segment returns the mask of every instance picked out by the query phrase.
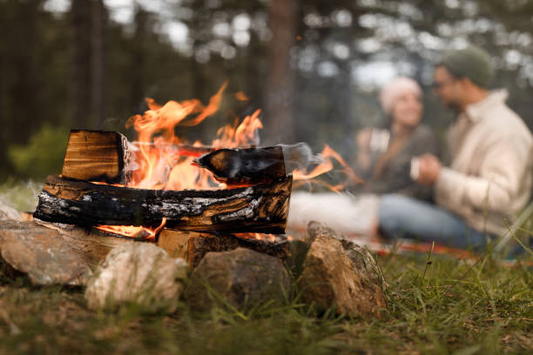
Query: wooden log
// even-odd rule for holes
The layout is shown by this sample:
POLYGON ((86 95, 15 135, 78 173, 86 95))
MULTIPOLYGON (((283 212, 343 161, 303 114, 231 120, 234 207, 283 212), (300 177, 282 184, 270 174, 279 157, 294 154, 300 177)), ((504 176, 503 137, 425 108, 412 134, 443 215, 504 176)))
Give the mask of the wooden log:
POLYGON ((125 184, 131 179, 131 169, 126 168, 132 164, 132 155, 128 148, 128 142, 125 136, 117 132, 104 131, 72 130, 68 142, 62 172, 62 177, 91 181, 125 184))
POLYGON ((165 217, 167 227, 195 231, 257 232, 281 234, 285 231, 292 181, 292 175, 281 178, 270 184, 262 184, 243 188, 201 191, 193 190, 178 191, 137 189, 91 183, 83 181, 65 179, 53 175, 48 178, 39 197, 39 202, 34 217, 44 221, 92 226, 101 225, 139 225, 157 228, 165 217))
POLYGON ((225 183, 231 186, 247 186, 260 183, 265 183, 273 181, 287 175, 281 146, 273 146, 271 147, 239 149, 220 149, 205 155, 195 160, 198 165, 211 171, 217 181, 225 183))
POLYGON ((0 221, 0 255, 4 262, 18 272, 28 276, 32 283, 39 285, 61 284, 74 286, 86 284, 88 274, 114 247, 134 242, 123 238, 104 237, 92 234, 83 228, 74 227, 67 229, 60 228, 50 225, 44 226, 35 222, 0 221))
POLYGON ((192 269, 196 267, 208 252, 220 252, 233 250, 239 247, 242 247, 273 256, 285 261, 289 253, 287 239, 283 236, 273 236, 273 240, 267 239, 242 238, 232 234, 223 234, 223 235, 185 231, 167 229, 163 229, 160 233, 157 242, 158 246, 165 250, 172 258, 184 258, 192 269))

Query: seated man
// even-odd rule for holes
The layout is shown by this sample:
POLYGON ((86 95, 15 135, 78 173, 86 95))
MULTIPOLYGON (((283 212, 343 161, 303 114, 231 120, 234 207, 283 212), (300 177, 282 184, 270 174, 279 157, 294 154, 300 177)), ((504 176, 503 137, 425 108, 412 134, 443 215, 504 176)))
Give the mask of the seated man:
POLYGON ((417 184, 433 186, 436 206, 398 195, 384 195, 378 208, 379 230, 384 238, 411 238, 461 248, 482 248, 488 240, 504 234, 506 230, 505 222, 512 223, 513 218, 528 202, 532 184, 533 139, 531 133, 520 117, 505 104, 507 94, 505 90, 491 92, 487 88, 494 74, 489 55, 481 49, 472 46, 465 49, 447 53, 436 67, 434 74, 435 92, 444 104, 457 112, 458 116, 449 129, 446 144, 449 162, 445 168, 435 156, 427 154, 420 157, 417 184))

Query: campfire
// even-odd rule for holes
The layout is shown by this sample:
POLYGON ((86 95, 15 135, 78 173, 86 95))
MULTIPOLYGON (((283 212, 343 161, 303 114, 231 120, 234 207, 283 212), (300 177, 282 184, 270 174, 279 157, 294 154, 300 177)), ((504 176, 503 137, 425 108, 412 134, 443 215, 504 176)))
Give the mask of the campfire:
MULTIPOLYGON (((132 117, 128 122, 138 132, 138 140, 130 142, 119 132, 72 130, 67 145, 62 174, 48 177, 41 192, 33 221, 0 221, 0 253, 6 267, 27 275, 33 283, 41 285, 58 284, 85 286, 85 297, 90 308, 112 307, 123 302, 137 302, 154 309, 176 305, 181 294, 192 309, 207 310, 217 298, 239 310, 251 305, 287 300, 293 285, 289 272, 296 278, 298 286, 303 290, 302 301, 325 310, 335 305, 337 312, 345 314, 377 313, 387 305, 382 290, 384 283, 379 269, 369 252, 326 227, 315 223, 310 224, 306 238, 293 240, 285 234, 292 187, 339 166, 346 179, 357 179, 339 155, 327 145, 321 155, 314 155, 307 144, 259 146, 258 131, 262 126, 259 110, 239 122, 219 129, 212 143, 190 142, 174 134, 182 127, 198 124, 218 110, 225 86, 205 106, 195 99, 180 103, 173 101, 161 106, 148 99, 149 110, 145 114, 132 117)), ((340 189, 342 184, 329 188, 340 189)))
MULTIPOLYGON (((207 145, 199 141, 190 142, 176 134, 181 128, 195 126, 219 110, 226 84, 204 105, 196 99, 182 102, 170 101, 161 106, 151 99, 147 99, 148 110, 143 114, 130 117, 126 127, 133 127, 137 133, 137 140, 130 142, 119 132, 72 130, 69 138, 61 176, 48 176, 33 217, 42 221, 95 228, 105 235, 127 237, 139 240, 156 242, 174 256, 185 257, 192 267, 208 251, 213 251, 214 245, 219 249, 245 246, 278 256, 287 254, 285 230, 293 181, 306 181, 333 169, 335 160, 340 165, 347 179, 357 179, 342 158, 327 145, 321 155, 314 155, 306 143, 259 147, 259 131, 263 126, 259 118, 260 110, 231 125, 224 126, 217 131, 215 139, 207 145), (202 239, 203 251, 195 241, 202 239), (205 240, 212 240, 210 246, 206 246, 205 240)), ((344 186, 338 185, 330 188, 337 191, 344 186)))

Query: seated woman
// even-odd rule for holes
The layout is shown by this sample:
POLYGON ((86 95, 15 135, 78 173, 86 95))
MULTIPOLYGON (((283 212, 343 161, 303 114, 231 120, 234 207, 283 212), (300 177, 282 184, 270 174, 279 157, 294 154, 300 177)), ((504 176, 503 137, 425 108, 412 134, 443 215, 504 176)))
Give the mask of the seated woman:
POLYGON ((412 159, 416 161, 416 157, 425 153, 437 154, 438 148, 436 138, 428 127, 420 124, 422 115, 421 88, 414 80, 406 77, 398 77, 389 83, 382 89, 380 97, 381 106, 390 120, 389 129, 367 128, 358 133, 356 139, 359 150, 354 171, 367 182, 350 189, 349 194, 324 193, 313 194, 300 192, 292 193, 288 221, 288 229, 305 229, 308 222, 314 220, 325 223, 339 232, 347 234, 370 234, 373 222, 376 216, 379 195, 393 192, 429 201, 433 197, 431 188, 416 184, 410 175, 412 159))

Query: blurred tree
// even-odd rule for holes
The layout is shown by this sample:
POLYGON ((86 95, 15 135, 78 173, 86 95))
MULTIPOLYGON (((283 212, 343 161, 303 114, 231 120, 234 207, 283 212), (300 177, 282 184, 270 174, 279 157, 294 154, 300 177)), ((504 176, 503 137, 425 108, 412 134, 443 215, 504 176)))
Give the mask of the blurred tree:
POLYGON ((71 8, 72 34, 71 38, 73 58, 71 62, 72 66, 71 92, 72 98, 72 123, 74 128, 83 129, 89 128, 89 118, 91 102, 91 44, 90 40, 91 36, 91 0, 76 0, 71 3, 71 8))
POLYGON ((91 53, 91 60, 90 67, 91 71, 90 94, 91 98, 90 113, 91 128, 102 128, 106 115, 107 104, 106 103, 107 96, 106 69, 106 31, 107 12, 104 6, 103 0, 91 0, 91 7, 90 17, 91 31, 90 43, 91 53))
POLYGON ((105 63, 106 59, 105 46, 106 10, 102 0, 77 0, 72 2, 71 7, 72 29, 72 49, 73 53, 72 68, 72 78, 71 85, 73 105, 73 122, 76 128, 96 128, 101 127, 105 119, 106 107, 106 101, 105 63))
POLYGON ((150 14, 137 4, 135 7, 134 24, 135 28, 132 40, 133 44, 130 53, 131 57, 130 84, 130 106, 132 109, 132 113, 137 112, 140 104, 144 99, 146 92, 145 74, 147 69, 146 67, 147 57, 150 53, 147 53, 148 42, 150 41, 149 34, 151 30, 150 14))
POLYGON ((291 57, 291 50, 296 40, 297 1, 293 0, 271 0, 268 7, 269 25, 271 36, 268 46, 269 72, 265 85, 267 93, 265 106, 266 118, 265 122, 266 126, 265 132, 267 142, 280 143, 292 143, 294 139, 293 103, 294 99, 294 70, 290 67, 291 57))
POLYGON ((198 127, 184 129, 193 138, 213 139, 216 127, 264 107, 265 144, 305 140, 317 151, 327 142, 349 159, 352 149, 351 141, 354 131, 367 124, 385 124, 377 100, 377 89, 390 77, 399 74, 415 77, 425 88, 425 120, 438 130, 442 130, 452 115, 431 93, 432 66, 439 58, 441 51, 462 46, 469 42, 480 45, 491 52, 499 71, 493 87, 504 86, 510 89, 510 105, 533 127, 530 98, 533 93, 533 29, 531 23, 533 0, 357 0, 287 0, 153 0, 152 4, 167 6, 168 11, 152 13, 137 0, 132 23, 114 22, 104 0, 73 0, 67 14, 47 12, 44 8, 45 0, 0 0, 0 30, 4 35, 0 45, 0 171, 13 171, 5 157, 12 145, 22 146, 37 133, 51 137, 48 127, 87 127, 123 130, 128 116, 145 111, 144 97, 151 97, 160 102, 197 98, 205 103, 228 78, 229 84, 221 112, 198 127), (243 91, 251 99, 247 102, 232 99, 237 91, 243 91), (173 39, 176 25, 187 39, 178 43, 173 39))

